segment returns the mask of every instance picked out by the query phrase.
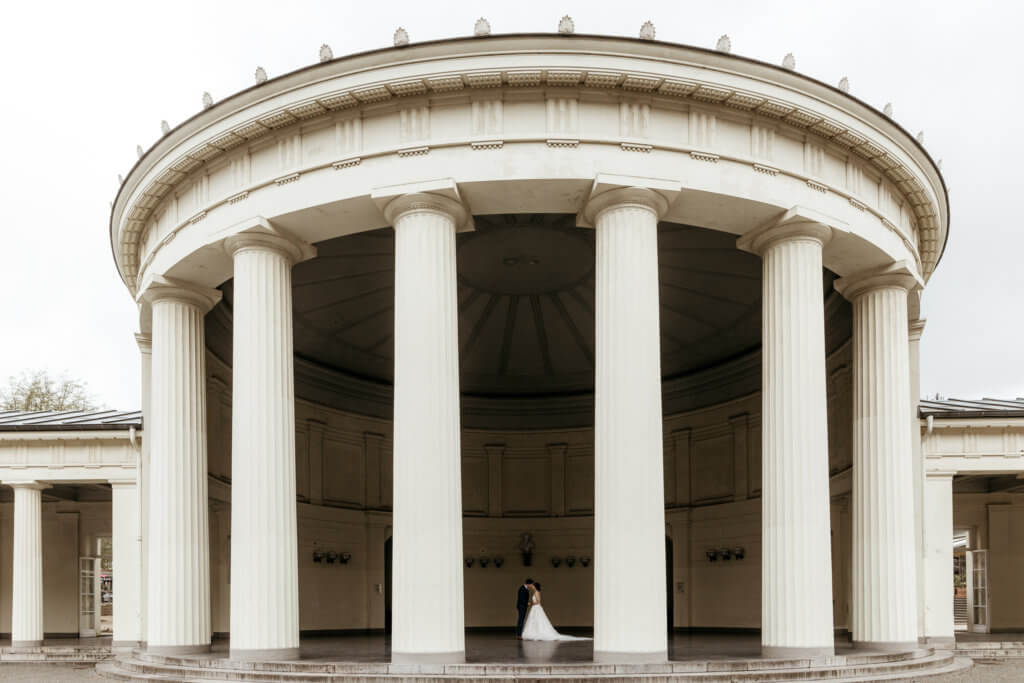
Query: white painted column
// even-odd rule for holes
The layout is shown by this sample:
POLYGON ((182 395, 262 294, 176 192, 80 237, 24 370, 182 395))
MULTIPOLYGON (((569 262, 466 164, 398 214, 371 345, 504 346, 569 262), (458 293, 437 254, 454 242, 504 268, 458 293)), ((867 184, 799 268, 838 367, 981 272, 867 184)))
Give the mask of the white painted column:
POLYGON ((149 546, 147 593, 147 649, 152 653, 173 655, 207 651, 210 646, 210 603, 204 315, 220 298, 220 292, 159 279, 142 294, 152 306, 152 389, 150 419, 146 426, 151 456, 148 542, 149 546))
POLYGON ((18 482, 6 481, 14 490, 13 567, 13 577, 11 619, 11 631, 12 647, 16 648, 41 646, 44 634, 42 544, 42 502, 41 491, 50 486, 34 481, 18 482))
POLYGON ((853 303, 853 358, 854 388, 853 425, 853 580, 852 630, 854 645, 867 648, 900 650, 917 647, 917 575, 915 562, 913 449, 910 431, 910 376, 907 307, 907 294, 919 281, 899 264, 885 270, 839 279, 835 288, 853 303))
POLYGON ((135 480, 127 481, 110 481, 111 486, 113 587, 113 632, 112 645, 115 649, 138 647, 142 641, 141 614, 139 521, 138 489, 135 480))
POLYGON ((925 620, 923 636, 929 645, 951 645, 955 639, 952 562, 953 558, 953 472, 929 472, 926 477, 924 492, 924 610, 925 620))
POLYGON ((267 228, 231 236, 225 243, 234 260, 233 340, 230 649, 232 659, 285 659, 299 657, 299 628, 294 376, 291 269, 304 255, 303 245, 267 228))
MULTIPOLYGON (((924 533, 925 505, 924 498, 925 476, 921 434, 922 428, 922 421, 919 414, 920 390, 920 341, 926 323, 926 319, 911 319, 908 328, 909 382, 909 413, 914 485, 914 530, 917 597, 917 627, 919 639, 925 635, 925 611, 926 607, 925 586, 925 548, 924 533)), ((914 305, 910 305, 907 317, 913 316, 914 305)), ((910 296, 917 296, 919 305, 920 292, 913 292, 910 296)))
POLYGON ((647 188, 619 188, 596 195, 584 210, 596 229, 595 419, 594 657, 596 661, 666 660, 667 656, 665 526, 660 351, 660 324, 657 222, 668 206, 663 196, 647 188))
POLYGON ((148 546, 147 533, 149 526, 149 471, 151 464, 148 434, 146 432, 151 411, 150 402, 151 396, 152 348, 152 339, 149 333, 140 333, 135 335, 140 354, 141 405, 142 411, 142 434, 140 462, 137 476, 139 507, 139 532, 140 539, 139 586, 140 640, 144 644, 147 631, 147 613, 146 604, 148 592, 148 546))
POLYGON ((384 213, 395 228, 395 324, 393 512, 393 612, 392 661, 462 661, 465 652, 462 527, 458 336, 455 233, 467 214, 459 202, 437 195, 418 193, 398 197, 388 204, 384 213))
POLYGON ((737 245, 763 257, 762 437, 762 654, 781 657, 830 655, 834 653, 827 418, 822 249, 832 230, 819 222, 788 214, 784 220, 743 236, 737 245))

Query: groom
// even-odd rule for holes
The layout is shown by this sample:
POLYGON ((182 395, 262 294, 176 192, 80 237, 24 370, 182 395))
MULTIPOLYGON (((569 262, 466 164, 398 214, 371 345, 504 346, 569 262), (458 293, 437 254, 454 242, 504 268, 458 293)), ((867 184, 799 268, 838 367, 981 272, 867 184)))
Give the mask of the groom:
POLYGON ((525 619, 529 605, 529 586, 533 584, 532 578, 526 578, 523 584, 519 587, 517 595, 517 610, 518 614, 517 629, 517 638, 521 638, 525 619))

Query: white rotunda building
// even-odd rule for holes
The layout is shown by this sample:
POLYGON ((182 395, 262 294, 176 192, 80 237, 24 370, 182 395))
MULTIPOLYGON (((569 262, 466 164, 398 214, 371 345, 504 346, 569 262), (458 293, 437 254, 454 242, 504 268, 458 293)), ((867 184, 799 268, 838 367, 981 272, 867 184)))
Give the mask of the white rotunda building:
POLYGON ((762 657, 812 659, 833 656, 837 630, 866 652, 904 652, 953 639, 952 604, 941 579, 928 580, 927 541, 940 563, 951 554, 952 528, 928 529, 918 399, 919 300, 947 242, 950 204, 940 171, 923 146, 892 119, 849 93, 782 67, 716 51, 655 41, 647 26, 640 39, 576 35, 568 25, 562 34, 488 35, 424 43, 396 34, 396 47, 321 61, 215 102, 164 135, 128 173, 112 207, 110 237, 117 268, 140 309, 144 421, 139 469, 141 562, 135 630, 114 641, 139 644, 153 657, 206 653, 216 635, 228 637, 230 660, 299 658, 300 634, 386 631, 392 665, 445 666, 466 660, 466 629, 513 626, 513 592, 527 574, 544 578, 545 604, 556 626, 592 629, 594 662, 666 663, 673 629, 745 629, 759 631, 762 657))

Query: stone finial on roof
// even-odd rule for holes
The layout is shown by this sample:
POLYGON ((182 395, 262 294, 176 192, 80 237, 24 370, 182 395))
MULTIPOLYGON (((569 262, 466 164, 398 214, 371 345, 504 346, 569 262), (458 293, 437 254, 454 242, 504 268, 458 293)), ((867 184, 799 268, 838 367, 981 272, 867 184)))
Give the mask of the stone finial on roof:
POLYGON ((916 137, 916 140, 919 144, 924 145, 924 134, 923 130, 919 131, 916 137))
POLYGON ((166 136, 170 131, 170 127, 168 122, 166 120, 162 120, 160 123, 161 133, 166 136))
POLYGON ((943 161, 942 159, 938 159, 937 162, 937 166, 940 171, 942 170, 942 165, 943 161))
POLYGON ((883 108, 883 114, 886 116, 891 118, 893 115, 893 106, 891 102, 885 104, 883 108))
POLYGON ((474 26, 474 36, 479 37, 487 36, 491 34, 491 26, 487 19, 481 17, 476 22, 474 26))
POLYGON ((122 175, 120 174, 119 173, 117 177, 119 186, 124 184, 124 180, 122 175))
POLYGON ((787 53, 782 61, 782 65, 784 69, 791 70, 795 70, 796 63, 794 55, 791 53, 787 53))
POLYGON ((648 20, 642 25, 639 34, 639 39, 650 40, 654 40, 656 35, 656 30, 654 24, 648 20))
POLYGON ((137 157, 140 158, 144 155, 144 151, 142 146, 141 145, 137 145, 136 150, 137 157))
POLYGON ((727 34, 723 34, 718 40, 715 49, 720 52, 727 53, 731 53, 731 40, 727 34))
POLYGON ((267 74, 264 68, 260 66, 258 66, 255 71, 255 81, 257 85, 267 82, 267 74))
POLYGON ((843 93, 848 93, 850 89, 848 77, 843 76, 839 82, 838 87, 843 93))
POLYGON ((202 97, 202 101, 203 109, 207 109, 213 106, 213 98, 209 92, 204 91, 202 97))
POLYGON ((560 19, 558 26, 558 33, 563 34, 573 34, 575 31, 574 21, 570 16, 566 15, 560 19))
POLYGON ((395 31, 393 38, 393 43, 395 47, 405 46, 409 44, 409 39, 408 32, 404 28, 400 27, 395 31))
POLYGON ((334 58, 333 52, 330 46, 326 43, 321 45, 319 49, 319 62, 322 63, 330 61, 334 58))

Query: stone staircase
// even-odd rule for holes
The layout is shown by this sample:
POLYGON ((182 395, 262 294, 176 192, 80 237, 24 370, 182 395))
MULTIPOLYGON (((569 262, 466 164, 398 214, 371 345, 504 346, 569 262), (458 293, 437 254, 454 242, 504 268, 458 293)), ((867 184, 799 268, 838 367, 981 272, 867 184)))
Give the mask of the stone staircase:
POLYGON ((155 656, 140 651, 98 664, 97 671, 105 678, 126 681, 181 681, 191 683, 210 683, 216 681, 283 681, 297 683, 324 683, 355 680, 365 683, 425 682, 447 680, 462 683, 482 683, 497 680, 547 680, 576 683, 638 680, 655 682, 677 681, 870 681, 915 679, 967 670, 972 660, 949 651, 921 649, 902 653, 855 654, 813 659, 756 659, 677 661, 655 664, 607 664, 589 663, 540 665, 522 664, 486 664, 480 663, 433 665, 307 661, 277 662, 249 662, 198 656, 182 657, 155 656))
POLYGON ((967 624, 968 620, 967 605, 967 601, 966 597, 953 597, 954 615, 954 623, 959 624, 967 624))
POLYGON ((0 662, 41 663, 94 663, 110 659, 113 655, 109 646, 59 646, 45 645, 40 647, 24 648, 12 648, 8 647, 0 648, 0 662))
POLYGON ((986 660, 1024 658, 1024 642, 1020 641, 958 641, 956 647, 953 652, 956 656, 969 657, 973 659, 982 659, 986 660))

